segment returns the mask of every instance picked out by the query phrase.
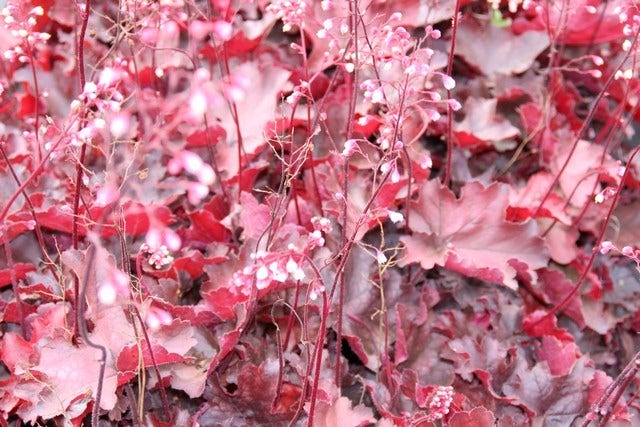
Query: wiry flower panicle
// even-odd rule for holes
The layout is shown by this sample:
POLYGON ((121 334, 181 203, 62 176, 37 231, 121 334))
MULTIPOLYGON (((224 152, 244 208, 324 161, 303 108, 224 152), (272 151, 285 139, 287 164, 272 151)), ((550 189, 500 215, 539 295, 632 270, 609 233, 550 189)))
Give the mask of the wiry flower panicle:
POLYGON ((628 245, 623 247, 620 249, 610 241, 604 241, 600 244, 599 251, 601 254, 606 255, 613 251, 618 253, 623 256, 632 260, 636 263, 636 268, 640 273, 640 251, 637 247, 628 245))
POLYGON ((325 233, 328 233, 332 231, 332 228, 331 221, 327 218, 315 216, 311 220, 312 226, 313 224, 314 229, 325 233))
POLYGON ((295 86, 292 92, 284 101, 291 105, 296 105, 301 99, 305 99, 310 100, 311 98, 310 86, 309 82, 305 81, 301 81, 298 85, 295 86))
POLYGON ((295 26, 299 27, 303 26, 307 6, 304 0, 275 0, 266 8, 267 12, 275 14, 283 23, 283 31, 288 32, 295 26))
POLYGON ((600 253, 604 255, 608 254, 612 249, 616 249, 612 242, 608 241, 603 241, 600 246, 600 253))
MULTIPOLYGON (((625 8, 619 6, 614 9, 614 13, 618 15, 620 22, 624 24, 623 29, 623 36, 628 38, 622 44, 623 51, 631 53, 630 58, 636 57, 640 48, 635 37, 640 31, 640 13, 635 5, 625 8)), ((617 70, 614 76, 616 80, 620 79, 629 80, 638 75, 638 65, 636 60, 629 60, 621 69, 617 70)))
POLYGON ((284 283, 291 279, 297 281, 303 280, 306 276, 302 268, 296 259, 299 258, 293 251, 285 253, 269 253, 261 251, 251 255, 251 258, 255 261, 255 265, 247 266, 241 271, 236 271, 231 279, 233 285, 244 288, 255 281, 257 289, 261 290, 269 288, 273 284, 280 283, 284 283))
POLYGON ((39 17, 44 15, 44 10, 40 5, 32 8, 22 2, 11 2, 6 6, 0 12, 5 24, 13 37, 17 39, 18 44, 12 48, 4 51, 4 58, 8 60, 16 60, 22 63, 27 63, 31 61, 38 49, 42 47, 51 37, 50 33, 36 31, 37 22, 39 17))
POLYGON ((601 191, 594 196, 594 201, 596 204, 600 204, 607 200, 608 200, 615 196, 616 190, 614 187, 606 187, 601 191))
MULTIPOLYGON (((332 227, 331 222, 328 218, 320 217, 316 217, 311 218, 311 222, 315 230, 308 234, 308 241, 307 246, 304 250, 311 250, 317 247, 323 247, 325 243, 325 240, 322 233, 328 233, 332 231, 332 227)), ((345 198, 340 192, 335 196, 338 198, 345 198)))
POLYGON ((201 202, 209 193, 209 186, 215 181, 215 174, 213 168, 209 165, 204 163, 200 157, 192 151, 184 150, 170 160, 167 165, 167 171, 172 175, 178 175, 184 170, 189 174, 196 177, 198 181, 189 181, 186 185, 188 199, 191 204, 195 205, 201 202))

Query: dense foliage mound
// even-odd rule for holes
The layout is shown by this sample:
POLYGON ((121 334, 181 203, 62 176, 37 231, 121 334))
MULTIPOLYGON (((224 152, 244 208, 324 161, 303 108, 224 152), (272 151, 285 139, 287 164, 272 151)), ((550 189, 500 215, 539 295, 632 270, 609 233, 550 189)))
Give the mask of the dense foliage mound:
POLYGON ((629 0, 515 0, 490 2, 459 0, 158 0, 7 0, 2 8, 0 89, 0 425, 235 426, 504 426, 637 425, 639 404, 640 259, 639 56, 640 12, 629 0))

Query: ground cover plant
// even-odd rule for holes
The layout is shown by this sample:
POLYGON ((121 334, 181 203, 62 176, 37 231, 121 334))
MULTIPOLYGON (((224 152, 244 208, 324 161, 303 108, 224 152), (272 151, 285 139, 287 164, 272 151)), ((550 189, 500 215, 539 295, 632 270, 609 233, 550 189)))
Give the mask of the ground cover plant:
POLYGON ((639 422, 640 201, 638 38, 640 14, 630 0, 391 1, 375 0, 121 0, 117 1, 7 0, 2 8, 0 82, 0 425, 245 426, 507 426, 634 425, 639 422))

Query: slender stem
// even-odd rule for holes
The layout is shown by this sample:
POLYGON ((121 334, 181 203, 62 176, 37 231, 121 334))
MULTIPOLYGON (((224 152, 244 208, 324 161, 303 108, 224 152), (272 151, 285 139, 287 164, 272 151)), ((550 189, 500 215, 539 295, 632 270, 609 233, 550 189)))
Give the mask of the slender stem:
POLYGON ((308 426, 314 426, 314 418, 320 379, 320 371, 322 363, 322 356, 324 344, 325 332, 326 324, 329 313, 330 300, 327 297, 326 291, 322 292, 323 302, 320 329, 319 327, 314 353, 315 362, 314 371, 314 378, 310 398, 310 405, 308 421, 308 426))
POLYGON ((28 336, 23 304, 20 296, 18 283, 13 261, 13 257, 6 227, 3 234, 4 240, 5 254, 9 270, 12 288, 16 301, 16 305, 20 322, 21 333, 24 340, 29 340, 29 336, 28 336))
POLYGON ((87 286, 94 269, 96 257, 96 244, 89 246, 87 254, 84 276, 82 280, 82 286, 79 287, 80 291, 77 301, 77 310, 78 314, 76 323, 78 327, 79 335, 86 344, 91 347, 97 349, 101 352, 100 368, 94 405, 92 411, 92 419, 91 423, 92 427, 98 427, 99 423, 99 410, 104 379, 106 367, 107 351, 105 347, 93 342, 88 335, 87 325, 84 320, 86 291, 87 286))
MULTIPOLYGON (((165 388, 162 382, 162 377, 159 370, 155 357, 149 336, 140 313, 137 307, 133 305, 133 310, 137 318, 142 330, 144 337, 145 342, 149 350, 149 353, 153 368, 158 380, 158 387, 160 391, 161 399, 165 413, 165 417, 167 421, 171 421, 171 415, 167 397, 165 388)), ((142 353, 139 357, 143 358, 142 353)))
MULTIPOLYGON (((357 100, 358 86, 359 54, 358 32, 359 12, 357 0, 352 0, 349 4, 351 15, 351 22, 350 22, 354 43, 354 55, 353 62, 354 68, 352 80, 352 93, 350 99, 349 110, 347 117, 347 140, 352 138, 353 134, 353 124, 357 100)), ((340 389, 341 385, 340 377, 343 330, 344 290, 344 270, 340 270, 337 274, 338 298, 337 310, 336 339, 336 356, 335 379, 336 386, 340 389)), ((343 196, 343 217, 344 221, 342 229, 341 242, 342 247, 346 246, 347 238, 348 208, 349 158, 345 157, 344 161, 343 172, 344 177, 342 190, 343 196)), ((344 257, 348 258, 348 253, 344 253, 344 257)))
MULTIPOLYGON (((76 162, 76 176, 73 203, 72 242, 73 248, 78 250, 78 226, 79 216, 80 194, 82 186, 84 162, 86 155, 86 143, 83 143, 80 150, 80 154, 79 158, 76 162)), ((88 24, 91 0, 87 0, 84 4, 84 10, 82 5, 78 4, 77 5, 81 12, 82 21, 80 31, 77 42, 77 68, 79 80, 80 92, 82 94, 86 82, 84 56, 84 41, 88 24)), ((76 321, 74 328, 73 336, 77 338, 78 329, 80 323, 84 323, 82 316, 84 311, 79 309, 81 303, 76 299, 76 321)), ((80 283, 78 276, 74 277, 74 295, 77 299, 82 291, 79 289, 80 283)), ((86 110, 82 113, 81 125, 84 125, 86 121, 86 110)))
MULTIPOLYGON (((444 179, 443 184, 445 187, 449 187, 451 176, 452 161, 453 143, 452 139, 453 115, 453 109, 450 103, 447 103, 447 153, 444 179)), ((452 20, 452 35, 451 46, 449 54, 446 73, 450 76, 452 72, 455 49, 456 39, 458 24, 458 17, 460 10, 461 4, 460 0, 456 0, 454 14, 452 20)), ((451 90, 447 88, 447 99, 451 99, 451 90)))
MULTIPOLYGON (((35 225, 33 229, 44 257, 47 261, 47 266, 55 280, 57 283, 59 280, 59 276, 54 266, 54 262, 51 259, 46 249, 46 246, 44 242, 44 238, 38 218, 35 212, 35 209, 24 187, 21 192, 29 209, 35 225)), ((20 180, 1 143, 0 144, 0 153, 5 161, 17 185, 22 188, 21 185, 20 180)))
POLYGON ((35 115, 34 132, 36 151, 38 155, 38 161, 42 160, 42 150, 39 141, 39 117, 40 113, 39 108, 39 87, 36 70, 34 62, 32 57, 30 62, 32 74, 32 76, 34 83, 35 98, 34 107, 35 108, 34 115, 35 115))
POLYGON ((587 263, 573 288, 571 290, 560 303, 555 306, 546 314, 533 324, 537 325, 562 310, 571 300, 577 293, 581 285, 589 273, 594 262, 598 249, 602 243, 607 226, 613 214, 613 211, 616 206, 622 190, 624 183, 629 176, 635 156, 640 152, 640 146, 638 146, 633 151, 629 158, 627 167, 612 201, 611 204, 599 233, 592 252, 587 263))

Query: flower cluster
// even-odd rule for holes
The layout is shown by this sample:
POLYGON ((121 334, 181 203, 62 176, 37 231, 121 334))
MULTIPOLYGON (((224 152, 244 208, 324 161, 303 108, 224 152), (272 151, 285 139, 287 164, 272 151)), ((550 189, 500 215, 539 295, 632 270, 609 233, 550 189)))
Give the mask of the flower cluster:
POLYGON ((3 8, 0 13, 4 19, 5 26, 10 29, 10 33, 18 42, 13 48, 9 49, 4 52, 4 58, 8 60, 16 60, 22 63, 27 63, 31 61, 38 49, 48 41, 51 37, 50 33, 36 31, 37 22, 39 17, 43 16, 44 10, 40 5, 27 10, 26 5, 22 4, 11 3, 3 8))
POLYGON ((308 237, 309 238, 307 250, 312 249, 316 247, 322 247, 326 243, 322 233, 328 233, 332 231, 331 221, 327 218, 321 217, 316 217, 311 218, 311 222, 315 230, 311 232, 308 237))
POLYGON ((128 64, 127 60, 115 60, 112 65, 102 70, 98 76, 97 82, 91 81, 86 82, 81 93, 70 104, 71 111, 80 114, 87 114, 87 120, 82 122, 83 126, 74 132, 71 139, 71 143, 76 146, 91 142, 101 134, 107 141, 110 137, 117 139, 125 137, 130 133, 132 120, 130 113, 122 111, 122 107, 127 94, 124 90, 124 84, 130 80, 127 71, 128 64))
POLYGON ((594 201, 597 205, 598 204, 604 203, 604 201, 608 200, 615 196, 616 191, 616 187, 605 187, 603 190, 594 195, 594 201))
POLYGON ((622 255, 636 262, 636 268, 640 273, 640 250, 636 247, 631 246, 627 245, 620 249, 616 246, 610 241, 603 241, 600 246, 599 250, 601 254, 605 255, 610 253, 612 251, 617 252, 622 255))
POLYGON ((366 62, 373 66, 373 61, 378 61, 381 65, 383 70, 391 67, 393 61, 401 61, 406 57, 406 53, 415 45, 410 33, 404 27, 400 26, 393 27, 392 23, 401 18, 400 14, 393 14, 388 23, 380 28, 374 27, 372 31, 372 40, 374 40, 366 62))
POLYGON ((291 250, 288 254, 276 253, 269 253, 260 251, 250 256, 255 261, 253 265, 245 267, 242 271, 235 272, 232 278, 232 283, 238 287, 243 287, 255 278, 256 287, 260 290, 268 288, 272 283, 284 283, 290 279, 297 281, 303 280, 306 276, 304 271, 296 259, 295 251, 291 250))
POLYGON ((450 407, 453 400, 453 388, 449 386, 439 386, 433 394, 429 403, 429 420, 434 421, 442 418, 449 413, 450 407))
POLYGON ((167 165, 167 171, 172 175, 176 175, 182 172, 183 170, 197 178, 197 181, 191 181, 187 183, 187 194, 189 202, 194 205, 198 204, 205 197, 209 194, 209 186, 215 181, 215 176, 213 168, 209 165, 204 163, 200 157, 196 153, 186 150, 184 150, 170 160, 167 165))
POLYGON ((304 0, 274 0, 266 9, 266 11, 275 14, 283 23, 283 31, 286 32, 290 31, 295 26, 300 27, 303 25, 307 6, 304 0))
MULTIPOLYGON (((259 251, 251 255, 253 263, 234 273, 231 280, 231 284, 246 291, 248 290, 247 284, 256 285, 257 289, 264 290, 276 284, 283 284, 289 281, 302 282, 308 277, 302 266, 305 256, 300 254, 307 254, 315 248, 324 246, 325 242, 323 235, 332 231, 331 221, 327 218, 315 216, 310 220, 314 230, 307 235, 307 240, 304 248, 300 248, 291 243, 284 252, 271 252, 259 251)), ((322 283, 317 278, 310 280, 309 298, 314 299, 324 289, 322 283)))
POLYGON ((145 254, 149 255, 148 262, 150 266, 157 270, 165 267, 173 262, 174 258, 170 253, 166 245, 161 245, 156 248, 152 248, 149 244, 143 243, 140 248, 140 251, 145 254))
MULTIPOLYGON (((619 6, 614 9, 614 13, 618 15, 620 22, 624 24, 623 31, 623 35, 628 38, 622 43, 622 49, 627 52, 631 53, 630 58, 635 58, 639 49, 637 39, 633 37, 640 32, 640 15, 635 7, 633 8, 624 9, 619 6)), ((635 76, 637 76, 638 68, 636 60, 629 60, 621 69, 617 70, 614 77, 617 79, 631 80, 635 76)))
POLYGON ((243 73, 242 69, 236 70, 231 74, 220 80, 214 80, 209 70, 203 68, 199 68, 194 71, 189 97, 187 103, 188 108, 187 111, 188 118, 195 124, 202 122, 208 112, 214 108, 220 108, 224 105, 225 99, 230 102, 234 103, 243 101, 246 97, 248 89, 251 83, 249 77, 243 73))

